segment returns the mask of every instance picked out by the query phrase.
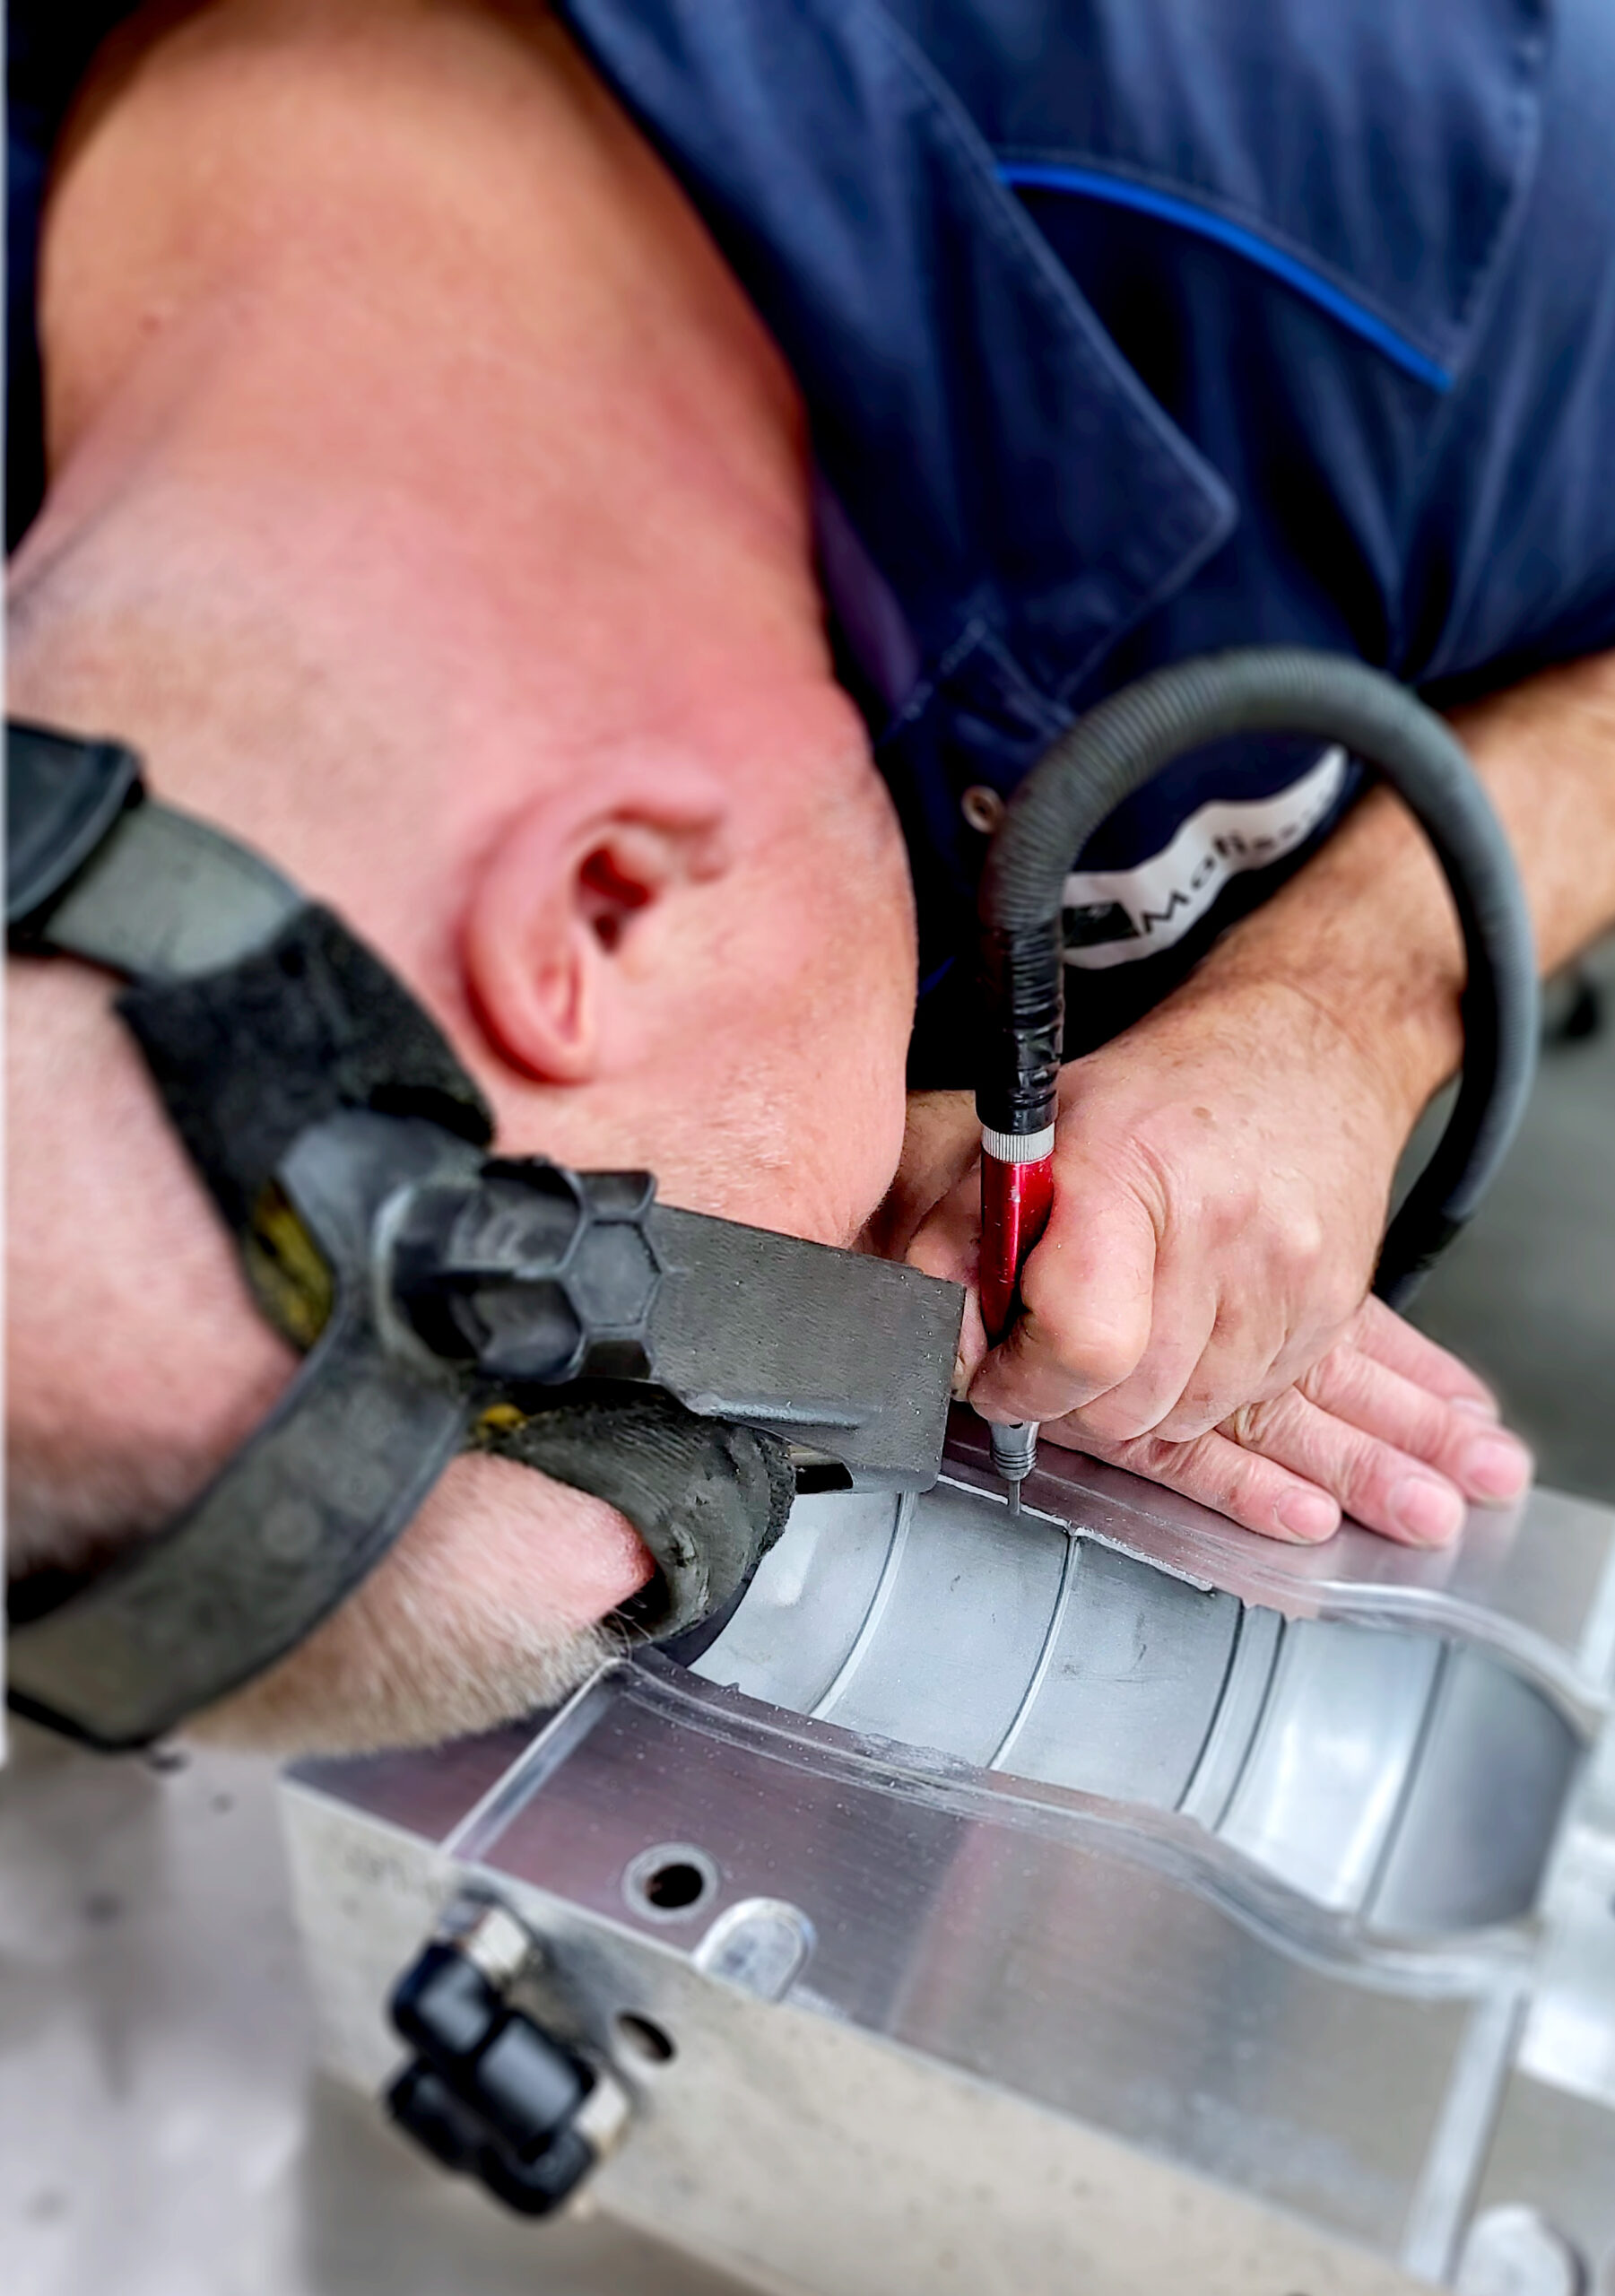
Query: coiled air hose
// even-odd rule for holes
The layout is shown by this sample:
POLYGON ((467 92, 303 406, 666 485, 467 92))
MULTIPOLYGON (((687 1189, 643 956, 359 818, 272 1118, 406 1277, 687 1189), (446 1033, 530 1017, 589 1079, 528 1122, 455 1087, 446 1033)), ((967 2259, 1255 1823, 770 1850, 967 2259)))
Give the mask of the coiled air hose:
POLYGON ((1151 674, 1096 707, 1058 739, 1015 793, 988 854, 979 901, 988 1034, 977 1101, 985 1133, 1012 1166, 1054 1125, 1064 1020, 1063 890, 1074 857, 1117 805, 1183 753, 1222 737, 1262 732, 1338 743, 1382 776, 1416 817, 1437 856, 1458 913, 1468 964, 1463 1009, 1465 1049, 1460 1091, 1442 1138, 1388 1229, 1374 1289, 1394 1306, 1407 1301, 1436 1256, 1473 1213, 1515 1136, 1532 1088, 1540 1028, 1533 934, 1522 885, 1506 839, 1463 749, 1446 725, 1402 686, 1356 661, 1301 648, 1247 648, 1194 659, 1151 674))

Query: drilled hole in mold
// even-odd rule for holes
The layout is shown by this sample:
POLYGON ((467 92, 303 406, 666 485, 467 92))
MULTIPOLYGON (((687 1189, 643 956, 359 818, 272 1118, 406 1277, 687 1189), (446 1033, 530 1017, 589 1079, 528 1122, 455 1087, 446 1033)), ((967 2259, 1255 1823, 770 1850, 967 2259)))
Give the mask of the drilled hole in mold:
POLYGON ((671 2062, 676 2055, 676 2047, 670 2035, 656 2022, 638 2013, 621 2012, 614 2021, 617 2038, 631 2054, 646 2064, 664 2065, 671 2062))
POLYGON ((713 1862, 705 1853, 687 1844, 669 1843, 645 1850, 631 1862, 623 1877, 624 1892, 630 1905, 657 1921, 682 1919, 707 1903, 716 1892, 718 1875, 713 1862))
POLYGON ((642 1885, 647 1900, 659 1910, 668 1912, 688 1910, 696 1905, 707 1892, 708 1879, 698 1867, 686 1860, 674 1860, 652 1871, 645 1879, 642 1885))

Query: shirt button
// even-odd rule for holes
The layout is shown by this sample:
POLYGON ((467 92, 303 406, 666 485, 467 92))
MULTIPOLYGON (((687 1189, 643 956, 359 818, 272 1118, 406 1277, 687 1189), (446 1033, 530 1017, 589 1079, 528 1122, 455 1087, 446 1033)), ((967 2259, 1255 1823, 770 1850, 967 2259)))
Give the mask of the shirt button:
POLYGON ((997 790, 986 785, 973 785, 965 790, 960 800, 961 814, 968 826, 982 836, 991 836, 1001 824, 1006 811, 1005 801, 997 790))

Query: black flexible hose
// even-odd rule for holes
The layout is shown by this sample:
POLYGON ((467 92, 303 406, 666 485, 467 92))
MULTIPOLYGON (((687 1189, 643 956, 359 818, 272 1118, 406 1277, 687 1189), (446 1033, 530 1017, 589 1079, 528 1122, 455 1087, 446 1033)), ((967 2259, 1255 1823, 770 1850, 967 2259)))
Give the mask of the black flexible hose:
POLYGON ((1003 1133, 1032 1134, 1053 1121, 1064 1018, 1061 919, 1064 881, 1074 857, 1116 805, 1181 754, 1220 737, 1261 731, 1336 742, 1381 774, 1419 820, 1442 865, 1461 923, 1469 974, 1463 1004, 1465 1056, 1459 1097, 1437 1148, 1391 1224, 1380 1257, 1375 1289, 1394 1305, 1406 1300, 1440 1249, 1472 1213, 1514 1137, 1533 1086, 1539 1031, 1534 940, 1524 891, 1505 834, 1460 744, 1446 724, 1402 687, 1357 661, 1299 648, 1251 648, 1201 657, 1153 673, 1093 709, 1055 743, 1016 792, 988 855, 979 901, 989 1032, 977 1103, 984 1124, 1003 1133))

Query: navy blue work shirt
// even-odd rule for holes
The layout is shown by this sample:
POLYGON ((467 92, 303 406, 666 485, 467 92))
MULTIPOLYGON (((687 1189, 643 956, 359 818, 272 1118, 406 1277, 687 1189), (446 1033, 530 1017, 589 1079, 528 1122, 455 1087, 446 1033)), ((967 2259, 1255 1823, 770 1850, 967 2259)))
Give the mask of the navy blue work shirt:
MULTIPOLYGON (((560 14, 689 192, 789 361, 809 407, 818 478, 821 569, 844 676, 863 706, 910 843, 923 939, 914 1082, 970 1082, 968 987, 982 820, 1079 710, 1145 668, 1212 647, 1278 640, 1343 648, 1446 700, 1509 683, 1555 660, 1615 645, 1615 16, 1610 0, 561 0, 560 14)), ((1066 896, 1072 1051, 1104 1039, 1157 1001, 1222 929, 1297 867, 1351 801, 1357 769, 1317 746, 1257 741, 1203 751, 1157 778, 1077 856, 1066 896)), ((122 5, 13 12, 13 502, 26 517, 39 492, 37 395, 30 398, 32 252, 49 138, 94 39, 122 5)))

